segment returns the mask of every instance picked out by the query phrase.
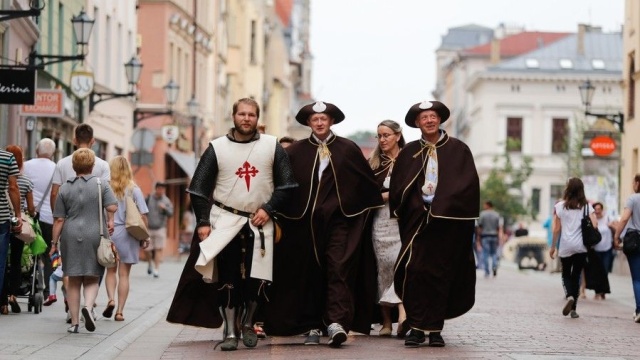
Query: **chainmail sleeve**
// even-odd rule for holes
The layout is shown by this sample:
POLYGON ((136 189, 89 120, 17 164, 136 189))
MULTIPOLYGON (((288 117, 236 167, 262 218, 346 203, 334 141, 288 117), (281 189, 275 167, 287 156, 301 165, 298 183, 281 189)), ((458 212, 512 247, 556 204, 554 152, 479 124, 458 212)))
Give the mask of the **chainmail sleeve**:
POLYGON ((187 191, 190 194, 192 206, 199 225, 209 225, 210 211, 211 205, 210 201, 218 171, 217 162, 217 158, 213 146, 210 144, 199 161, 187 191))
POLYGON ((264 209, 273 217, 276 211, 280 210, 287 200, 290 194, 289 190, 298 186, 295 180, 290 162, 287 154, 280 144, 276 144, 273 169, 274 183, 274 192, 270 200, 261 207, 264 209))

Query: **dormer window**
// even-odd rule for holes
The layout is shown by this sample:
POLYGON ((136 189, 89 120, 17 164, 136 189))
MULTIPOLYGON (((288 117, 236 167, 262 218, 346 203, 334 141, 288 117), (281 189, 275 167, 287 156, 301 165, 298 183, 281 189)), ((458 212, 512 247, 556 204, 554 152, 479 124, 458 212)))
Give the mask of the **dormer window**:
POLYGON ((573 68, 573 64, 572 60, 568 59, 560 59, 559 64, 561 69, 571 69, 573 68))
POLYGON ((536 59, 531 58, 525 60, 525 64, 527 68, 539 68, 539 61, 536 59))
POLYGON ((592 61, 592 65, 593 69, 599 69, 597 70, 605 69, 605 63, 603 60, 599 59, 593 59, 592 61))

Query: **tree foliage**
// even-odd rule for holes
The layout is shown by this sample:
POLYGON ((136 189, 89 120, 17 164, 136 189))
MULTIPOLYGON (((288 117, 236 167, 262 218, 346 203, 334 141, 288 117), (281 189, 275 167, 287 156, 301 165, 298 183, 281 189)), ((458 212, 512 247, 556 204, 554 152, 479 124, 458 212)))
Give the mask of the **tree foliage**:
MULTIPOLYGON (((530 176, 533 170, 531 163, 533 159, 529 156, 517 154, 519 159, 515 165, 512 156, 515 155, 507 150, 518 147, 508 143, 503 154, 494 157, 493 162, 494 166, 489 173, 488 177, 483 183, 481 187, 481 203, 488 201, 492 202, 496 211, 500 213, 505 219, 505 226, 511 225, 519 218, 527 215, 531 215, 531 209, 530 202, 524 199, 522 193, 522 185, 530 176)), ((508 142, 517 141, 509 138, 508 142)))

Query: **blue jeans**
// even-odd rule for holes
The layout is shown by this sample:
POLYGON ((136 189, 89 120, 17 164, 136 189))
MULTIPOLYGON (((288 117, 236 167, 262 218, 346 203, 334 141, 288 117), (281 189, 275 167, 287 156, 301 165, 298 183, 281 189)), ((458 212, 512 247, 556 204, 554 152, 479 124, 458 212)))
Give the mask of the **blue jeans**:
POLYGON ((481 239, 482 244, 483 260, 484 271, 486 276, 489 276, 491 270, 497 270, 499 263, 497 251, 498 247, 498 236, 482 236, 481 239), (489 258, 491 258, 492 263, 492 267, 489 267, 489 258))
POLYGON ((640 313, 640 252, 632 255, 627 256, 628 261, 630 270, 633 288, 635 298, 636 306, 635 310, 636 314, 640 313))
POLYGON ((4 284, 4 280, 6 268, 6 264, 8 256, 9 245, 10 235, 10 222, 6 221, 0 224, 0 294, 2 294, 4 284))

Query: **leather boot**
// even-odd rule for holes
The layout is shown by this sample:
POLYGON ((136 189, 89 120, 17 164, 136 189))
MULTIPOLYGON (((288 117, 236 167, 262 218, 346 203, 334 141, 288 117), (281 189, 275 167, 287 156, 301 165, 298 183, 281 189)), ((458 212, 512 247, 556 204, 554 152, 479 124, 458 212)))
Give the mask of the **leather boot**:
POLYGON ((223 340, 215 346, 221 346, 221 351, 232 351, 237 350, 238 342, 238 337, 236 317, 236 308, 221 307, 219 308, 223 321, 223 340))
POLYGON ((243 344, 247 347, 256 347, 258 339, 253 327, 254 323, 254 317, 258 304, 256 301, 249 301, 245 303, 245 305, 242 320, 242 336, 243 344))

